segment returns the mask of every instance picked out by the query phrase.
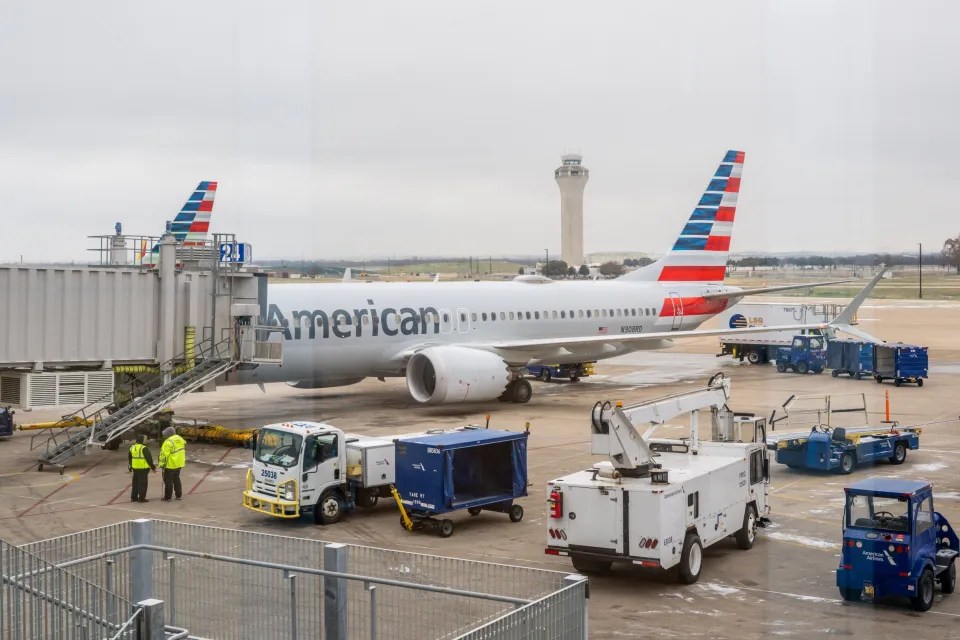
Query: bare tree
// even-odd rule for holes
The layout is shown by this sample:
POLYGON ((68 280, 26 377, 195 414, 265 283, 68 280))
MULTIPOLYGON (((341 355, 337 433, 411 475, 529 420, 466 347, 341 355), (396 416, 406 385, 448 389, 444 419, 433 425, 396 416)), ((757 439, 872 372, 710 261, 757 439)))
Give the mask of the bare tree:
POLYGON ((947 239, 944 243, 942 253, 946 263, 947 264, 955 267, 959 276, 960 274, 960 235, 955 238, 947 239))

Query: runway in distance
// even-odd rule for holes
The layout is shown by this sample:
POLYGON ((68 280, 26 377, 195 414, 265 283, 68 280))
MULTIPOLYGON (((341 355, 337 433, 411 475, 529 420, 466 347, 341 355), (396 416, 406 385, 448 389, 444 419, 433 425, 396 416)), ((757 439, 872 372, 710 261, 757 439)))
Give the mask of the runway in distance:
MULTIPOLYGON (((345 280, 338 284, 270 284, 260 322, 280 328, 270 339, 284 341, 283 364, 233 372, 226 383, 287 382, 300 389, 350 385, 368 377, 405 377, 409 393, 418 403, 439 404, 499 399, 517 402, 529 402, 533 387, 521 376, 526 364, 561 364, 600 360, 635 351, 669 347, 674 339, 734 333, 731 329, 697 330, 698 326, 747 295, 815 286, 809 284, 746 290, 723 284, 745 153, 728 150, 670 251, 659 261, 612 280, 582 281, 555 281, 539 276, 521 276, 505 282, 366 283, 345 280)), ((843 331, 875 283, 875 278, 830 326, 843 331)), ((744 332, 815 328, 823 325, 787 325, 738 330, 744 332)))

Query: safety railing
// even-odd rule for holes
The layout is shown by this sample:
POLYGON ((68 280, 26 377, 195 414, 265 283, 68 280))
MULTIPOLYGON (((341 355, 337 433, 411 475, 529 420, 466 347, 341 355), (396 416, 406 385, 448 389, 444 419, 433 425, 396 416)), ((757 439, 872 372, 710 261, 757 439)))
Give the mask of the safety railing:
POLYGON ((135 603, 147 597, 163 600, 166 625, 190 630, 191 635, 214 638, 306 638, 319 637, 355 640, 454 638, 458 637, 579 640, 585 637, 585 578, 555 572, 381 549, 163 521, 140 520, 27 545, 29 549, 95 582, 109 580, 135 603), (527 629, 529 635, 512 635, 515 629, 527 629), (483 629, 486 635, 466 635, 483 629))
POLYGON ((27 551, 0 540, 0 637, 11 640, 92 640, 96 638, 107 638, 121 640, 135 640, 137 631, 134 619, 138 615, 130 602, 113 592, 54 565, 27 551))

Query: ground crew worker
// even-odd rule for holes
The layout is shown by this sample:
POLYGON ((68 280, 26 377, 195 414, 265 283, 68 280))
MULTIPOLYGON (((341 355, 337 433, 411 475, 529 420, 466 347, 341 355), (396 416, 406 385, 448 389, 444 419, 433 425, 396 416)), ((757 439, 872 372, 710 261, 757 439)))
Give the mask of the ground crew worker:
POLYGON ((163 470, 164 491, 162 501, 170 501, 174 493, 177 500, 181 500, 182 494, 180 475, 181 470, 185 465, 185 440, 175 432, 175 428, 171 426, 164 429, 162 433, 166 438, 161 447, 160 466, 163 470))
POLYGON ((150 470, 156 471, 151 452, 144 444, 146 439, 145 435, 141 434, 136 436, 135 444, 130 447, 128 457, 128 468, 133 474, 130 502, 148 502, 147 496, 148 480, 150 470))

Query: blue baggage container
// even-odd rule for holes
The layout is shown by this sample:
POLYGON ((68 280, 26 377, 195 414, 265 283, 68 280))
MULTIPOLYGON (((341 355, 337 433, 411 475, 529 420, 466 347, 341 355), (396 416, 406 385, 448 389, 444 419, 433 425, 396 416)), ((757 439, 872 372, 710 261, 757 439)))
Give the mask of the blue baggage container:
POLYGON ((452 534, 453 524, 450 520, 436 521, 431 516, 467 509, 472 516, 484 511, 506 512, 515 523, 522 519, 523 509, 513 500, 527 495, 527 443, 529 433, 482 429, 477 428, 396 440, 396 484, 402 503, 417 527, 427 525, 440 529, 440 534, 445 537, 452 534))
POLYGON ((874 379, 881 384, 884 380, 893 379, 896 386, 900 386, 903 382, 915 383, 919 386, 923 386, 923 380, 928 377, 928 356, 927 347, 898 343, 886 343, 874 345, 874 379))
POLYGON ((871 375, 873 371, 873 357, 874 351, 872 343, 855 340, 845 339, 843 340, 832 340, 828 342, 828 351, 827 356, 828 368, 832 369, 832 376, 836 377, 841 374, 846 374, 859 379, 865 375, 871 375))
POLYGON ((827 343, 827 368, 834 370, 832 374, 835 378, 843 369, 843 363, 845 340, 829 340, 827 343))

